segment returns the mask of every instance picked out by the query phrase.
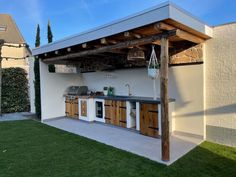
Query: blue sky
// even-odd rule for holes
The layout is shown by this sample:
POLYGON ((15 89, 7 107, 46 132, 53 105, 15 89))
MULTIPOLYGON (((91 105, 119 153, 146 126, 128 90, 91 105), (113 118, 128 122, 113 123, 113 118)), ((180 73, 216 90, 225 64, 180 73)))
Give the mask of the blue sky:
MULTIPOLYGON (((0 13, 7 13, 12 15, 21 31, 27 43, 32 47, 34 46, 36 26, 39 23, 41 27, 41 44, 47 44, 47 22, 50 18, 54 39, 54 41, 107 23, 143 10, 166 1, 167 0, 0 0, 0 13)), ((208 24, 212 26, 225 23, 236 21, 236 0, 173 0, 171 1, 190 12, 195 16, 206 22, 208 24)))

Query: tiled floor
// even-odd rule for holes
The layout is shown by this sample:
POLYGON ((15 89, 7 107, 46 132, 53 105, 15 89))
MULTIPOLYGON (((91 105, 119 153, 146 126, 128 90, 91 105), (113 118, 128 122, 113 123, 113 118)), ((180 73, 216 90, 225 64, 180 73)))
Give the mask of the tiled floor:
POLYGON ((122 128, 99 123, 89 123, 77 120, 70 119, 66 118, 58 118, 60 119, 55 119, 43 122, 46 124, 69 132, 92 139, 117 148, 131 152, 138 155, 143 156, 152 160, 169 165, 181 157, 202 142, 202 139, 177 135, 172 135, 170 139, 170 143, 171 159, 169 162, 163 162, 161 159, 161 140, 141 135, 137 132, 122 128))

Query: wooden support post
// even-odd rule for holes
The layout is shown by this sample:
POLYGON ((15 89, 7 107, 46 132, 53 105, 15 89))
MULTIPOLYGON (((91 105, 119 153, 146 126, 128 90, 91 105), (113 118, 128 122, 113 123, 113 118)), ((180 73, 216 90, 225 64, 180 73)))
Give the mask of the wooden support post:
POLYGON ((162 139, 162 160, 165 161, 169 161, 170 159, 170 151, 169 132, 169 106, 168 87, 168 71, 169 57, 169 53, 168 48, 169 50, 168 42, 169 42, 168 38, 163 37, 161 40, 161 60, 160 77, 160 81, 161 101, 161 125, 162 135, 161 133, 162 139))

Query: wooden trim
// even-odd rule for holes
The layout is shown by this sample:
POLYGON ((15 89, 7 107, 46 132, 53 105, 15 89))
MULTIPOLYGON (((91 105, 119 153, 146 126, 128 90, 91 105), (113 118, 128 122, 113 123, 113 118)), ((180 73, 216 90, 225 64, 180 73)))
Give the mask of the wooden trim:
POLYGON ((124 121, 120 120, 119 122, 123 123, 127 123, 127 121, 124 121))
POLYGON ((111 118, 109 118, 105 117, 106 120, 111 120, 111 118))
POLYGON ((65 60, 69 59, 74 60, 78 59, 80 57, 84 57, 88 55, 94 55, 100 53, 108 52, 114 50, 120 49, 127 48, 139 45, 143 45, 151 43, 156 41, 159 40, 164 37, 166 38, 177 35, 176 34, 176 30, 171 30, 173 31, 169 31, 146 37, 139 39, 132 40, 128 40, 124 42, 116 43, 118 44, 110 45, 106 46, 95 49, 83 51, 81 51, 77 53, 68 54, 63 56, 53 57, 46 59, 42 60, 45 62, 55 61, 60 60, 65 60))

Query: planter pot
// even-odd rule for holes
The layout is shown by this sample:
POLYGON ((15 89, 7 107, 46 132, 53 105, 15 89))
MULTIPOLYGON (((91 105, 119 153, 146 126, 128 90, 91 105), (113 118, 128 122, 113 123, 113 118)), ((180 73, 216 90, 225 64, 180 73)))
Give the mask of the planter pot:
POLYGON ((148 72, 149 77, 153 78, 157 78, 159 74, 159 69, 150 68, 149 67, 148 72))
POLYGON ((104 95, 107 96, 108 94, 108 90, 103 90, 104 95))

